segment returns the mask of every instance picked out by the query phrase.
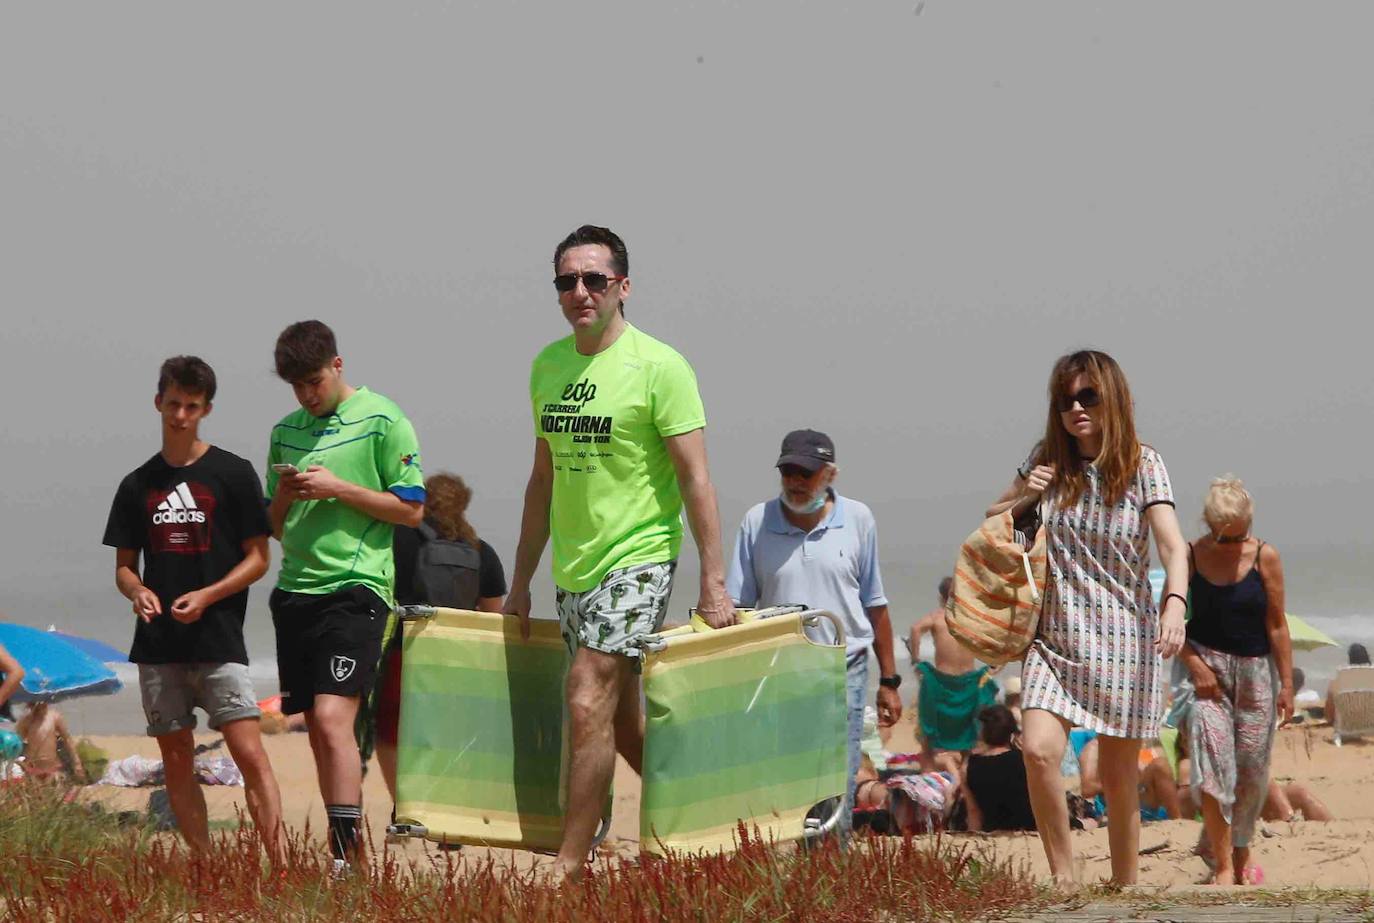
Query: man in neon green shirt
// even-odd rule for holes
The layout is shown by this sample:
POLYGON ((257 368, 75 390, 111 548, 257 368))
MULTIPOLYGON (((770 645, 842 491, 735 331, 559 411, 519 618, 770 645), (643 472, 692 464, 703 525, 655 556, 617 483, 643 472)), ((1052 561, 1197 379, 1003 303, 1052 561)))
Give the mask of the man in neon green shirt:
POLYGON ((425 495, 417 438, 408 419, 393 402, 365 388, 347 385, 333 332, 319 320, 291 324, 279 337, 274 354, 278 376, 290 383, 301 407, 272 428, 266 487, 273 535, 283 544, 283 558, 278 584, 271 597, 284 714, 304 713, 328 819, 329 839, 336 870, 344 869, 360 850, 361 762, 354 728, 361 700, 370 693, 393 597, 393 524, 419 526, 425 495))
POLYGON ((560 627, 573 655, 565 689, 570 723, 567 805, 558 869, 563 878, 578 879, 583 873, 611 781, 617 748, 634 770, 640 771, 644 728, 632 641, 662 626, 682 537, 681 513, 685 509, 700 556, 701 582, 697 610, 714 628, 734 623, 734 605, 725 590, 717 503, 707 467, 704 436, 705 417, 692 369, 677 352, 625 322, 623 305, 631 292, 626 245, 608 229, 587 225, 572 233, 556 247, 554 284, 573 335, 547 346, 533 362, 530 387, 536 433, 534 465, 526 490, 520 537, 506 612, 520 616, 526 637, 531 608, 530 581, 551 535, 560 627))

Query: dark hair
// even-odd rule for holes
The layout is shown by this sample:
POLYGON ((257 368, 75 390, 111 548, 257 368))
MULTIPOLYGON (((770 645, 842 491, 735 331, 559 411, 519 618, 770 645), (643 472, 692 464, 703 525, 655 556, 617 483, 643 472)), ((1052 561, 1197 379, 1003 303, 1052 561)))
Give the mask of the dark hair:
POLYGON ((160 368, 157 393, 160 397, 169 386, 174 385, 187 393, 203 395, 207 403, 213 401, 217 388, 216 376, 212 368, 203 360, 198 357, 182 355, 167 359, 160 368))
POLYGON ((1369 653, 1364 645, 1359 643, 1354 643, 1349 646, 1348 653, 1349 665, 1370 665, 1371 661, 1369 653))
POLYGON ((951 591, 953 580, 952 576, 946 576, 940 580, 938 587, 938 591, 942 601, 947 601, 951 591))
POLYGON ((1057 404, 1060 398, 1067 396, 1070 381, 1082 374, 1100 394, 1101 451, 1097 460, 1102 482, 1102 491, 1109 507, 1118 504, 1138 475, 1141 453, 1134 422, 1134 406, 1125 376, 1117 362, 1105 353, 1093 350, 1080 350, 1058 358, 1052 370, 1048 388, 1049 403, 1045 433, 1037 463, 1056 467, 1053 488, 1061 506, 1072 506, 1082 497, 1087 485, 1086 461, 1082 458, 1075 439, 1065 430, 1057 404))
POLYGON ((611 267, 617 275, 629 276, 629 263, 627 249, 622 239, 608 228, 592 225, 583 225, 563 239, 555 249, 554 260, 555 272, 564 253, 572 247, 584 245, 602 245, 607 247, 611 256, 611 267))
POLYGON ((1301 668, 1293 667, 1291 671, 1294 690, 1299 690, 1303 688, 1305 684, 1305 673, 1301 668))
POLYGON ((1016 720, 1010 709, 1004 705, 996 704, 983 709, 977 716, 982 726, 981 739, 990 746, 1007 746, 1017 730, 1016 720))
POLYGON ((441 537, 449 541, 463 541, 475 547, 479 544, 478 536, 464 515, 472 497, 472 491, 458 475, 439 471, 426 479, 425 514, 441 537))
POLYGON ((339 355, 334 332, 320 320, 305 320, 290 325, 279 335, 274 352, 276 375, 290 383, 298 382, 330 364, 339 355))

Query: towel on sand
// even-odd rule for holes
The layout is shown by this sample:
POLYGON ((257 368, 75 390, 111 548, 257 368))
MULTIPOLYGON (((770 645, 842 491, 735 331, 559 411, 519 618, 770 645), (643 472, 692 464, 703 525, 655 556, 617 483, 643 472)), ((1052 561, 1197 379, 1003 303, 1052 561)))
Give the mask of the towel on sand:
POLYGON ((922 661, 914 665, 921 682, 918 697, 918 718, 921 734, 927 746, 935 750, 970 751, 977 739, 977 715, 984 708, 994 703, 997 695, 997 685, 988 675, 988 667, 982 667, 961 675, 949 675, 938 672, 930 662, 922 661))

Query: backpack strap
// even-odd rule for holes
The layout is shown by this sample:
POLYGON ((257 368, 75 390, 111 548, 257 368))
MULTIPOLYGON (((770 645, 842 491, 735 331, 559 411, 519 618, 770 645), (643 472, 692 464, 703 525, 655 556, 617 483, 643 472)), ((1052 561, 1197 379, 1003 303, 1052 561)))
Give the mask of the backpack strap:
POLYGON ((435 541, 440 538, 439 534, 427 520, 423 520, 417 527, 417 530, 425 541, 435 541))

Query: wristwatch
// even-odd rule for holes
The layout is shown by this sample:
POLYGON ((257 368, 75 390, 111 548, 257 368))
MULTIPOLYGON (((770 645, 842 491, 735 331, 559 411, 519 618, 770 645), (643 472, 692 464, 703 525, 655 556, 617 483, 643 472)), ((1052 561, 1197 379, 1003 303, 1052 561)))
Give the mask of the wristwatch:
POLYGON ((899 688, 902 682, 902 676, 899 674, 892 674, 894 675, 880 677, 879 681, 879 685, 883 687, 895 689, 899 688))

